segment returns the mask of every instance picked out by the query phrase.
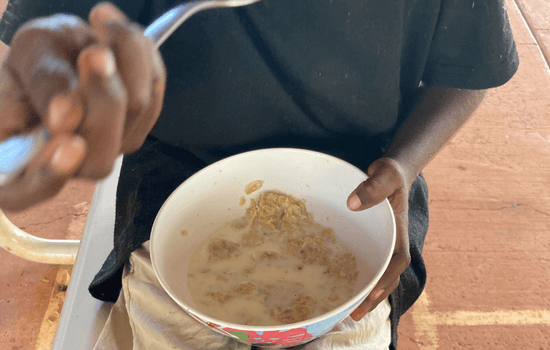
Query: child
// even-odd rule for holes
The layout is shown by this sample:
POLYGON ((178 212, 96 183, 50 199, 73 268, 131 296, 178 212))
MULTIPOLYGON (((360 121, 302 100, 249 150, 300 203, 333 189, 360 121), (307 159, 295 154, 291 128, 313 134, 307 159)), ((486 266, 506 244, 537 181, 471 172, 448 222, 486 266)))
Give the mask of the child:
POLYGON ((152 221, 163 202, 175 187, 195 172, 219 159, 252 149, 272 147, 294 147, 311 149, 335 155, 365 170, 370 177, 349 194, 349 210, 363 210, 388 198, 396 215, 398 237, 395 252, 386 273, 363 304, 351 316, 357 322, 390 297, 391 349, 397 347, 397 325, 400 316, 415 302, 424 287, 426 274, 421 252, 428 225, 427 188, 420 171, 468 119, 482 100, 487 89, 506 83, 517 70, 518 60, 503 0, 401 0, 379 1, 347 0, 266 0, 242 8, 211 10, 192 16, 157 52, 135 22, 145 26, 177 2, 173 1, 117 1, 116 6, 89 1, 11 0, 0 24, 0 37, 11 49, 1 68, 0 101, 3 112, 0 128, 3 137, 42 123, 54 134, 45 150, 19 179, 0 189, 0 208, 21 209, 54 195, 72 177, 99 179, 108 174, 118 154, 126 154, 118 186, 114 249, 89 289, 99 300, 116 301, 120 294, 123 268, 132 253, 148 240, 152 221), (28 20, 57 13, 74 13, 86 19, 91 9, 88 22, 69 16, 42 17, 22 26, 28 20))

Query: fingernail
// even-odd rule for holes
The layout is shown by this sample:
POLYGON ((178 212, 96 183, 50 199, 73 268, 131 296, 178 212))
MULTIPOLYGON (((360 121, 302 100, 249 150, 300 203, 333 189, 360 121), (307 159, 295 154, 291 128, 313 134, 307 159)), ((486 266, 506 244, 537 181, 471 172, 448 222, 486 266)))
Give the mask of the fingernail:
POLYGON ((96 20, 105 21, 110 19, 121 20, 126 18, 124 14, 113 5, 108 3, 104 3, 97 6, 93 11, 91 15, 96 20))
POLYGON ((112 4, 103 3, 94 7, 90 13, 89 19, 94 35, 101 41, 106 38, 108 34, 107 23, 113 21, 117 22, 126 21, 126 16, 121 12, 112 4))
POLYGON ((85 152, 85 144, 81 139, 77 138, 73 138, 67 142, 60 145, 56 150, 51 159, 50 164, 51 168, 55 174, 63 176, 73 173, 82 160, 85 152))
POLYGON ((116 60, 114 56, 110 50, 100 50, 90 55, 89 60, 90 65, 93 70, 98 73, 106 77, 110 77, 114 75, 116 71, 116 60))
POLYGON ((385 291, 384 289, 381 289, 377 291, 373 296, 373 300, 377 300, 385 291))
POLYGON ((360 208, 361 206, 361 202, 358 196, 356 195, 354 195, 348 199, 348 203, 347 204, 348 208, 352 210, 356 210, 360 208))
POLYGON ((52 98, 48 107, 48 125, 51 130, 56 131, 63 127, 65 117, 71 108, 72 104, 71 99, 65 94, 58 94, 52 98))
POLYGON ((48 107, 48 115, 46 119, 47 128, 54 133, 70 133, 79 125, 82 117, 83 107, 77 92, 70 92, 68 93, 62 93, 53 97, 48 107))
POLYGON ((352 314, 352 319, 357 322, 364 318, 364 317, 368 312, 369 311, 365 308, 358 307, 352 314))

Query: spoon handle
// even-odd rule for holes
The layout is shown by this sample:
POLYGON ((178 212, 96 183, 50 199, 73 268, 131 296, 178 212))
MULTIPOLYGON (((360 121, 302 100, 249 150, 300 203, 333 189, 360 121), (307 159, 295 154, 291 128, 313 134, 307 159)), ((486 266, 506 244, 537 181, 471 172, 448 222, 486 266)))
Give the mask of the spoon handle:
POLYGON ((174 31, 184 22, 190 17, 204 8, 208 7, 208 2, 190 2, 181 4, 166 12, 150 24, 144 31, 144 35, 152 39, 155 44, 155 48, 159 48, 174 31))

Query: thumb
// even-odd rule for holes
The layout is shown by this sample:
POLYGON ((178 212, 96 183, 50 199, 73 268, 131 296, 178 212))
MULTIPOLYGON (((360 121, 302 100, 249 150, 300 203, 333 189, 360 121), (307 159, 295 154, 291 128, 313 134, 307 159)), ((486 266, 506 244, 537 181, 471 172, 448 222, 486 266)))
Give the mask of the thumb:
POLYGON ((347 201, 347 205, 350 210, 357 211, 369 208, 380 203, 393 194, 402 187, 404 182, 400 170, 399 166, 396 161, 388 158, 381 158, 370 165, 367 171, 368 178, 357 187, 350 195, 347 201))

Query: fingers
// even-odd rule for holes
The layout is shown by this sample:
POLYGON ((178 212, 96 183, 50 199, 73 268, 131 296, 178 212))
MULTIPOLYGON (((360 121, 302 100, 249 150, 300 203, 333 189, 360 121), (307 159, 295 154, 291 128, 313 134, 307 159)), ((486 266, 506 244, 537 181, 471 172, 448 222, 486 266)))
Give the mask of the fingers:
POLYGON ((378 204, 399 190, 405 188, 405 182, 402 170, 397 162, 389 158, 382 158, 372 163, 367 172, 369 178, 358 186, 350 195, 347 202, 348 208, 352 210, 363 210, 378 204))
POLYGON ((4 139, 15 134, 28 132, 42 123, 51 131, 51 139, 21 174, 7 185, 0 187, 0 207, 6 210, 21 210, 53 196, 62 188, 66 181, 76 173, 82 164, 86 150, 86 143, 81 137, 69 134, 80 124, 82 117, 82 105, 76 95, 78 80, 76 69, 76 58, 81 50, 94 41, 93 33, 83 21, 73 16, 58 15, 39 19, 26 23, 13 38, 8 55, 2 64, 0 79, 0 107, 2 114, 0 121, 0 137, 4 139))
POLYGON ((90 23, 95 34, 101 42, 111 47, 114 54, 117 58, 119 73, 124 83, 128 93, 128 107, 130 111, 140 111, 148 107, 151 99, 152 79, 152 59, 151 46, 148 39, 144 37, 142 31, 137 25, 129 23, 124 15, 112 5, 108 4, 103 4, 100 6, 95 7, 90 16, 90 23))
MULTIPOLYGON (((73 16, 58 15, 52 17, 35 20, 24 25, 13 38, 9 52, 1 67, 0 92, 0 106, 3 114, 0 120, 0 137, 4 139, 14 134, 26 132, 43 122, 48 126, 47 116, 50 111, 50 104, 53 98, 60 94, 69 94, 75 90, 78 83, 77 76, 74 64, 78 51, 94 40, 92 32, 83 21, 73 16)), ((68 121, 58 119, 55 123, 65 126, 75 125, 78 121, 68 121)))
POLYGON ((368 312, 372 311, 375 307, 392 293, 398 285, 400 276, 410 264, 411 260, 409 249, 408 232, 403 223, 398 223, 398 227, 396 239, 396 243, 392 257, 388 266, 382 277, 365 300, 351 315, 352 319, 359 322, 368 312))
POLYGON ((143 35, 143 30, 138 26, 129 22, 126 18, 117 8, 110 4, 100 4, 93 9, 90 15, 90 23, 96 36, 104 44, 110 47, 116 57, 119 73, 127 92, 127 112, 121 151, 123 153, 128 153, 137 150, 141 145, 158 118, 162 104, 164 92, 165 72, 162 60, 152 41, 143 35))
POLYGON ((166 77, 163 61, 152 41, 144 36, 141 27, 130 22, 115 6, 108 4, 98 4, 91 13, 89 24, 73 16, 59 15, 30 22, 18 31, 12 42, 8 56, 0 68, 0 109, 4 112, 0 122, 0 139, 4 139, 14 134, 29 131, 42 123, 49 130, 52 138, 42 152, 14 182, 0 189, 0 207, 16 209, 22 207, 24 203, 31 205, 56 193, 68 177, 76 176, 91 179, 101 179, 111 172, 117 155, 137 150, 142 144, 158 118, 162 107, 166 77))
POLYGON ((84 49, 78 59, 78 67, 80 83, 79 92, 85 102, 85 118, 78 132, 87 142, 87 154, 82 167, 79 172, 80 176, 91 179, 99 179, 107 176, 111 171, 115 160, 120 152, 125 121, 126 117, 127 99, 126 90, 117 70, 115 57, 109 48, 97 44, 84 49))
POLYGON ((47 115, 50 102, 54 96, 75 90, 78 85, 78 78, 75 68, 76 57, 80 50, 94 41, 93 33, 83 21, 74 16, 59 15, 34 21, 27 24, 19 31, 13 40, 7 57, 5 61, 6 69, 13 77, 14 81, 13 86, 25 92, 26 98, 38 116, 43 117, 47 115))
POLYGON ((21 210, 50 198, 57 194, 80 166, 84 158, 86 147, 84 140, 77 136, 62 135, 56 136, 52 139, 22 174, 7 186, 0 186, 0 207, 4 210, 13 211, 17 211, 21 210))
POLYGON ((149 107, 141 112, 138 120, 133 123, 125 131, 121 152, 127 154, 136 151, 144 142, 151 129, 152 129, 159 117, 163 106, 163 100, 165 88, 165 83, 158 80, 153 89, 153 94, 151 103, 149 107))
POLYGON ((47 159, 47 166, 50 168, 52 175, 65 178, 75 173, 80 167, 86 155, 86 143, 81 137, 75 136, 61 135, 52 141, 56 144, 51 158, 47 159))
POLYGON ((2 111, 2 116, 0 119, 0 140, 5 140, 10 136, 17 133, 22 133, 30 128, 30 120, 39 119, 34 112, 34 109, 28 104, 26 96, 24 92, 19 86, 12 74, 7 69, 4 63, 0 68, 0 111, 2 111))
POLYGON ((399 278, 395 280, 389 285, 384 288, 379 288, 372 292, 369 296, 357 309, 352 312, 350 316, 353 320, 357 322, 364 318, 367 314, 373 310, 384 300, 390 295, 393 290, 398 286, 399 282, 399 278))
POLYGON ((133 121, 129 126, 127 125, 124 136, 122 152, 126 154, 137 150, 144 143, 145 139, 155 124, 159 117, 162 109, 166 82, 166 76, 164 64, 157 50, 155 50, 152 58, 153 60, 153 80, 152 95, 149 106, 141 111, 138 115, 138 119, 133 121))
POLYGON ((83 50, 78 59, 78 67, 80 84, 79 91, 86 105, 84 121, 78 131, 87 141, 88 153, 82 167, 79 172, 79 176, 92 179, 103 178, 109 174, 118 155, 122 153, 127 153, 137 150, 142 144, 158 118, 161 109, 165 83, 165 73, 162 59, 150 40, 144 36, 141 28, 130 22, 114 5, 103 3, 94 7, 90 14, 89 22, 98 43, 83 50))
POLYGON ((389 158, 382 158, 372 163, 367 172, 369 178, 358 186, 348 198, 348 207, 352 210, 362 210, 378 204, 387 198, 392 206, 396 225, 396 240, 394 250, 389 265, 373 290, 361 305, 350 316, 356 321, 361 319, 382 301, 389 296, 398 285, 400 276, 410 264, 410 259, 408 229, 408 212, 409 186, 406 181, 405 173, 397 161, 389 158))
POLYGON ((49 104, 45 122, 48 129, 54 134, 68 134, 73 132, 81 123, 83 118, 84 108, 83 102, 81 97, 77 91, 69 91, 71 92, 60 93, 52 98, 49 104))
POLYGON ((400 276, 410 264, 411 260, 409 249, 408 232, 402 225, 398 225, 402 227, 398 229, 396 243, 390 262, 386 270, 378 282, 369 295, 365 300, 351 315, 353 320, 357 321, 363 318, 367 313, 371 311, 382 301, 389 296, 398 285, 400 276))

